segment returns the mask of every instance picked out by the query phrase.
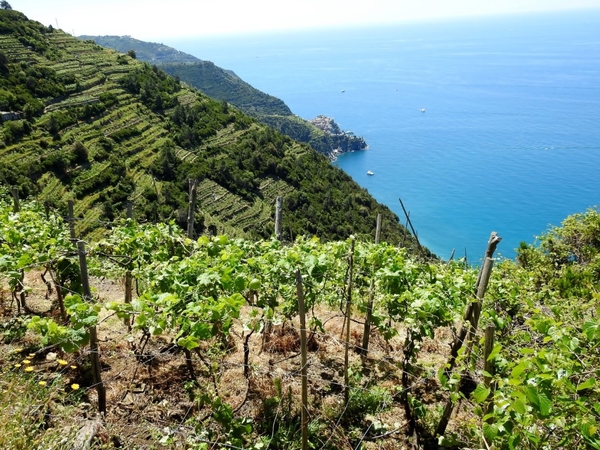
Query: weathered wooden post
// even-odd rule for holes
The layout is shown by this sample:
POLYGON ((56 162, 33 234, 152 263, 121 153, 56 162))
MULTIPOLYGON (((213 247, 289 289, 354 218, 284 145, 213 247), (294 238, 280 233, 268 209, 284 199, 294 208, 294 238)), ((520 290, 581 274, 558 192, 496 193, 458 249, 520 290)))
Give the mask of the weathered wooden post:
POLYGON ((276 199, 275 208, 275 236, 277 240, 282 241, 282 217, 283 197, 279 195, 276 199))
POLYGON ((354 260, 355 240, 354 236, 351 236, 351 247, 349 259, 349 274, 347 298, 345 313, 345 324, 346 328, 345 345, 344 375, 344 393, 345 405, 347 405, 349 400, 349 358, 350 336, 351 314, 352 289, 353 287, 353 268, 354 260))
MULTIPOLYGON (((374 300, 375 291, 374 287, 375 277, 373 273, 370 283, 369 298, 367 306, 366 314, 363 333, 362 346, 360 350, 361 354, 365 355, 368 353, 368 349, 370 336, 370 329, 372 317, 372 312, 374 300)), ((377 218, 376 224, 375 245, 379 244, 380 240, 382 224, 382 215, 378 213, 377 218)), ((373 271, 377 268, 373 267, 373 271)))
MULTIPOLYGON (((125 276, 125 286, 124 301, 126 304, 130 304, 132 300, 132 276, 131 272, 130 267, 128 267, 125 276)), ((128 224, 129 224, 133 217, 133 205, 131 201, 128 201, 127 204, 126 216, 128 224)), ((130 330, 131 326, 130 317, 126 315, 125 324, 130 330)), ((128 265, 132 263, 128 263, 128 265)))
MULTIPOLYGON (((189 239, 194 239, 194 223, 195 209, 197 190, 197 179, 188 179, 189 187, 189 203, 187 225, 187 235, 189 239)), ((186 360, 186 365, 191 379, 196 380, 192 357, 190 350, 184 348, 184 353, 186 360)))
MULTIPOLYGON (((495 341, 495 328, 494 324, 488 324, 485 331, 484 352, 484 385, 490 389, 490 393, 488 397, 487 403, 484 409, 484 415, 490 414, 493 410, 493 403, 492 399, 495 386, 492 382, 495 371, 494 359, 491 359, 490 356, 493 350, 495 341)), ((491 423, 491 418, 487 420, 491 423)))
MULTIPOLYGON (((450 360, 445 371, 446 377, 450 377, 455 364, 458 353, 468 335, 467 344, 467 355, 471 350, 481 311, 483 298, 485 294, 491 274, 493 263, 492 255, 501 239, 496 232, 492 232, 485 255, 484 263, 480 271, 476 285, 476 298, 474 302, 469 303, 462 326, 452 346, 450 360)), ((446 405, 444 411, 436 429, 436 436, 443 436, 450 419, 454 406, 451 395, 446 405)), ((457 393, 463 378, 461 374, 461 378, 457 384, 455 390, 457 393)))
POLYGON ((13 199, 13 212, 16 213, 20 212, 20 203, 18 189, 17 187, 11 187, 11 192, 13 199))
POLYGON ((194 239, 194 223, 195 209, 197 193, 197 179, 188 179, 189 187, 189 203, 187 223, 187 235, 190 239, 194 239))
POLYGON ((405 207, 401 199, 402 198, 398 198, 404 213, 407 219, 407 222, 410 227, 415 238, 419 251, 420 252, 422 256, 424 256, 424 252, 422 247, 419 241, 418 236, 414 228, 410 219, 410 215, 405 208, 405 207))
POLYGON ((301 398, 302 402, 301 417, 302 443, 302 450, 308 450, 308 399, 307 376, 307 344, 306 329, 305 308, 302 277, 299 268, 296 272, 296 283, 298 299, 300 324, 301 352, 301 377, 302 385, 301 398))
POLYGON ((68 218, 70 234, 70 239, 74 241, 75 239, 76 241, 75 225, 74 214, 74 201, 72 200, 68 200, 67 205, 68 203, 68 218))
MULTIPOLYGON (((105 414, 106 412, 106 390, 101 378, 101 370, 99 356, 98 340, 96 327, 95 325, 90 328, 90 356, 92 372, 93 382, 96 387, 98 398, 98 406, 100 413, 105 414)), ((89 282, 86 257, 85 246, 84 241, 78 241, 77 244, 80 264, 81 278, 84 296, 84 300, 88 302, 92 302, 92 297, 89 282)))

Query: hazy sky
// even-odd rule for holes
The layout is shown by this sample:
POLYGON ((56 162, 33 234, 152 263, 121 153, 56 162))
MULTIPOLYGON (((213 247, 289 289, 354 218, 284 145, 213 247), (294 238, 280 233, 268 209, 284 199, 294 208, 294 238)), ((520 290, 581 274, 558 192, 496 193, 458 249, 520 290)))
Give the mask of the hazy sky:
POLYGON ((54 25, 73 35, 130 35, 138 39, 155 41, 163 38, 242 33, 274 30, 384 23, 453 17, 487 15, 588 8, 600 8, 600 0, 363 0, 359 1, 351 0, 8 0, 13 8, 46 25, 54 25))

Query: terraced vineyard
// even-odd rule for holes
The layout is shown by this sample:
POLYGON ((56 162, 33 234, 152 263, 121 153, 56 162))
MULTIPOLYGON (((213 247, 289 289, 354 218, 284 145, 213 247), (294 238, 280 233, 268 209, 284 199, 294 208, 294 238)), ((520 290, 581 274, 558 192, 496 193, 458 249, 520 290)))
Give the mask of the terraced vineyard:
POLYGON ((290 237, 324 230, 322 238, 343 238, 353 233, 366 235, 372 233, 377 213, 383 213, 390 225, 387 231, 392 241, 403 242, 407 233, 392 212, 377 203, 345 175, 307 145, 298 143, 254 121, 223 101, 214 101, 146 63, 26 19, 20 12, 1 10, 0 15, 0 61, 4 61, 0 81, 0 110, 16 112, 21 120, 7 120, 0 125, 0 183, 17 186, 22 196, 33 194, 66 213, 66 201, 75 199, 78 235, 88 235, 123 213, 123 203, 132 200, 138 220, 158 220, 176 217, 180 224, 187 211, 187 180, 194 177, 200 181, 197 232, 224 230, 232 236, 267 237, 271 232, 275 197, 286 196, 285 233, 290 237))

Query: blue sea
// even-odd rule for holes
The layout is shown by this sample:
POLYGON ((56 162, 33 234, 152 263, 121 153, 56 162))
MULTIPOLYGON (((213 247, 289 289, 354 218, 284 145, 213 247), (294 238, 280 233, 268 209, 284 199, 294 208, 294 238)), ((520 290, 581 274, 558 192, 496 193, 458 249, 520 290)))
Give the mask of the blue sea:
POLYGON ((333 117, 341 127, 365 138, 370 149, 341 156, 335 164, 405 221, 398 198, 402 198, 421 242, 439 256, 447 259, 453 251, 475 263, 479 262, 491 231, 496 231, 503 239, 497 250, 504 257, 513 258, 520 242, 532 243, 551 225, 559 225, 566 216, 600 204, 600 10, 580 12, 512 16, 415 23, 376 27, 337 29, 177 40, 164 43, 233 71, 256 88, 284 100, 294 113, 307 120, 321 114, 333 117))

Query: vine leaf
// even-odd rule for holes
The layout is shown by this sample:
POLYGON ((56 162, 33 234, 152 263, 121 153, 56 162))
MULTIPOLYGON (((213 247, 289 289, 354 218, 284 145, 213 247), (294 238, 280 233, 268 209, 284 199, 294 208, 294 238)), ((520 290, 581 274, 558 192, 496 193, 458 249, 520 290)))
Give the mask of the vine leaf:
POLYGON ((595 386, 596 381, 594 377, 592 377, 590 378, 581 384, 577 387, 577 391, 579 391, 591 388, 591 387, 595 386))
POLYGON ((475 400, 477 403, 481 403, 485 401, 488 397, 490 393, 491 392, 489 388, 482 384, 479 384, 473 392, 472 395, 475 400))

